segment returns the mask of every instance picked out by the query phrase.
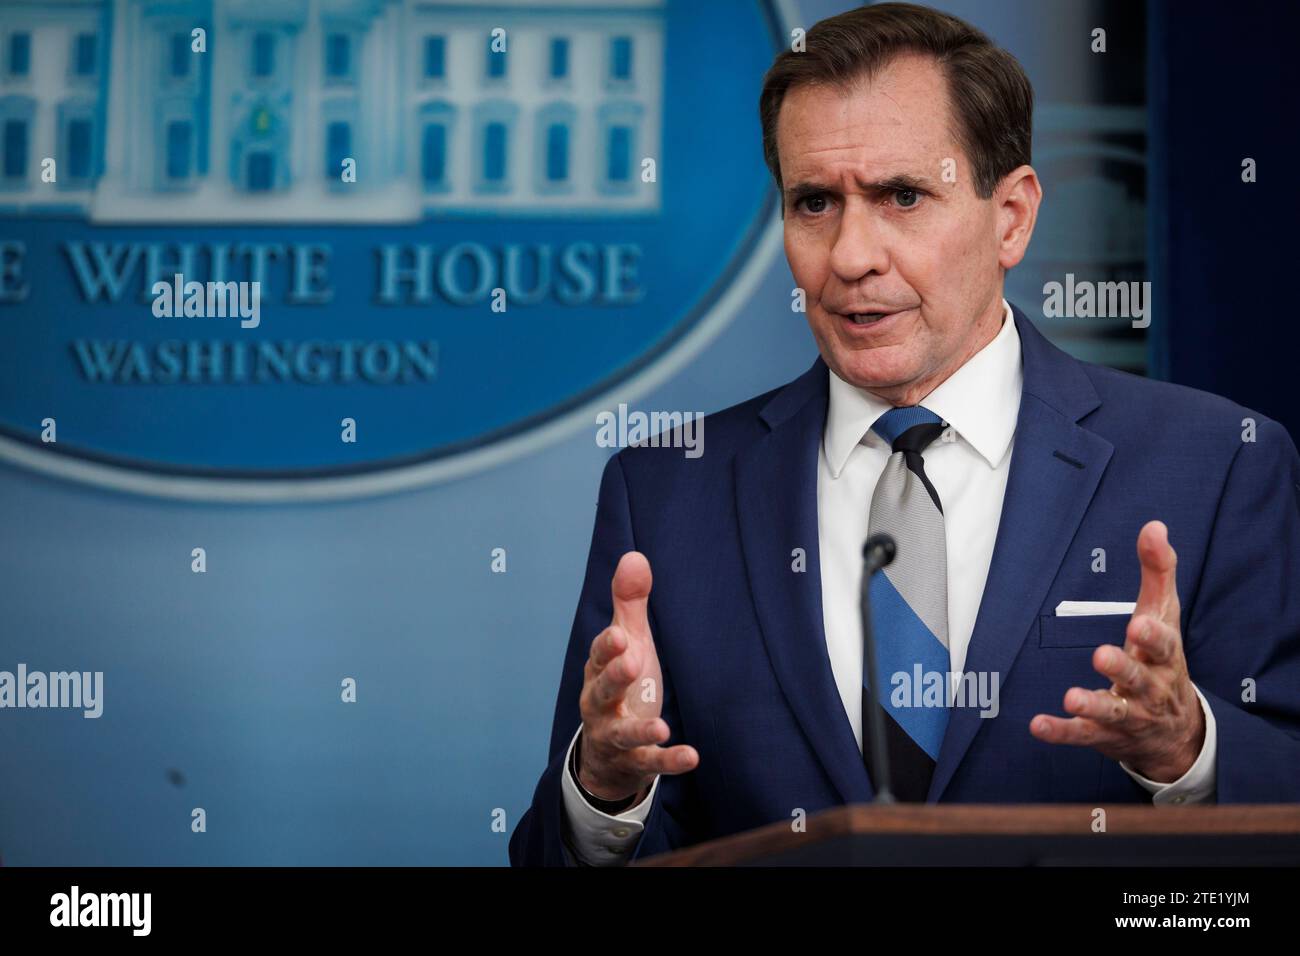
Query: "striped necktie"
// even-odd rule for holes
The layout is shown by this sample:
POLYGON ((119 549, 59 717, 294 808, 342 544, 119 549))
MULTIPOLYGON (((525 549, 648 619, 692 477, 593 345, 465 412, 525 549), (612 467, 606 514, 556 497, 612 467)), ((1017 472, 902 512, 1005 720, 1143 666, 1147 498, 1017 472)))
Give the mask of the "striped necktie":
POLYGON ((889 533, 897 542, 896 560, 874 576, 869 590, 882 701, 872 701, 864 667, 863 720, 863 757, 871 772, 869 708, 884 709, 887 747, 894 793, 900 801, 925 801, 948 720, 949 670, 946 546, 942 504, 924 469, 923 450, 943 432, 947 424, 923 406, 893 408, 878 419, 871 429, 891 445, 892 452, 871 499, 868 534, 889 533))

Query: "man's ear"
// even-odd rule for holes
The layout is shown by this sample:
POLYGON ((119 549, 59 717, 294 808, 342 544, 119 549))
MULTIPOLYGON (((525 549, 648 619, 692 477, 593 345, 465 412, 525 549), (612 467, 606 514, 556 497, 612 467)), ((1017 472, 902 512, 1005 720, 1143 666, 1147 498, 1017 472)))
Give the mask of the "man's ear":
POLYGON ((1009 269, 1020 263, 1024 256, 1031 238, 1042 196, 1042 189, 1036 173, 1031 166, 1022 165, 1004 177, 996 189, 993 198, 997 205, 997 223, 999 250, 999 264, 1004 269, 1009 269))

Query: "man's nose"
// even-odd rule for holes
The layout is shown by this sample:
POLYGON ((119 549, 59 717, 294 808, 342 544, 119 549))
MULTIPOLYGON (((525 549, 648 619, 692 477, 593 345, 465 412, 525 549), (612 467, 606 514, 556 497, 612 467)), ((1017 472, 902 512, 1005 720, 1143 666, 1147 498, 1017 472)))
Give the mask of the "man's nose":
POLYGON ((865 201, 849 201, 839 221, 839 230, 831 250, 830 267, 837 277, 843 282, 854 282, 872 273, 883 274, 889 270, 890 262, 888 250, 881 231, 875 222, 865 201))

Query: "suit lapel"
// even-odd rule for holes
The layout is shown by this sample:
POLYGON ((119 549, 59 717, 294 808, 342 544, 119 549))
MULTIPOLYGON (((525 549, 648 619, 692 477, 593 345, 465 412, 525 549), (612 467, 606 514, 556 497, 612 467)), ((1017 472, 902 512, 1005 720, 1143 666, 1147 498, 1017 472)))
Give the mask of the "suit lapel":
MULTIPOLYGON (((1112 444, 1075 423, 1101 403, 1081 364, 1048 342, 1018 309, 1013 309, 1022 348, 1024 382, 1008 479, 992 561, 964 665, 964 671, 996 673, 1003 685, 1082 519, 1113 452, 1112 444)), ((978 707, 953 708, 927 800, 940 799, 981 725, 978 707)))
POLYGON ((826 418, 828 370, 819 358, 811 370, 779 392, 759 414, 772 430, 737 456, 735 468, 739 527, 743 552, 762 637, 782 691, 817 756, 845 803, 870 800, 870 784, 832 673, 823 626, 817 511, 817 475, 819 448, 826 418), (799 547, 807 554, 806 572, 792 571, 792 552, 799 547))
MULTIPOLYGON (((818 458, 827 409, 827 369, 820 359, 805 374, 778 393, 759 414, 771 431, 736 457, 737 508, 742 548, 762 637, 784 695, 841 798, 848 803, 870 801, 873 792, 831 671, 823 627, 816 495, 818 458), (808 559, 806 573, 793 573, 791 551, 803 547, 808 559)), ((963 670, 996 673, 1003 685, 1113 454, 1113 445, 1076 423, 1101 403, 1081 364, 1046 340, 1019 309, 1012 307, 1021 343, 1024 380, 1010 468, 993 557, 963 670)), ((978 707, 953 709, 927 800, 940 799, 981 726, 978 707)))

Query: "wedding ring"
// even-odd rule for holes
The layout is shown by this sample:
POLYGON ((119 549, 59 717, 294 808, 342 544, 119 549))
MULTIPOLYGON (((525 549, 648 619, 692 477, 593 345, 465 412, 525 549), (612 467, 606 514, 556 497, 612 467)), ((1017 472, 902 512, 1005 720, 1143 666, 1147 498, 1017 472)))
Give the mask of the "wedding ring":
POLYGON ((1116 692, 1115 687, 1113 686, 1107 690, 1111 695, 1116 697, 1123 702, 1123 712, 1118 720, 1121 722, 1127 718, 1129 710, 1129 704, 1126 698, 1116 692))

